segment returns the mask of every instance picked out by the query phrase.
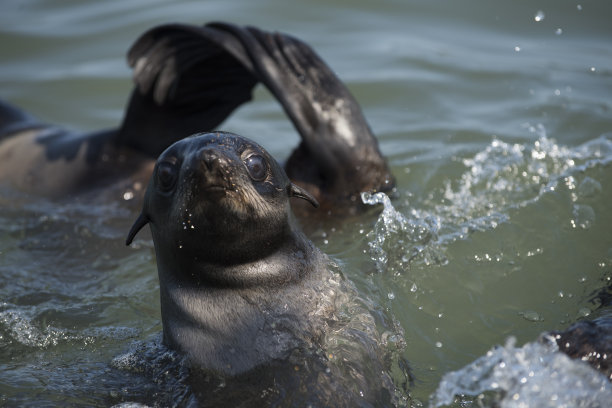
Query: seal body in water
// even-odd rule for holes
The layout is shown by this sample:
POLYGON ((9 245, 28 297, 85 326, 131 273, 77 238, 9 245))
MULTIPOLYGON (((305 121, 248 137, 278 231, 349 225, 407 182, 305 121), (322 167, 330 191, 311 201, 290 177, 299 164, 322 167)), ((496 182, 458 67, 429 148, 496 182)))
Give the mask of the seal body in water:
POLYGON ((135 85, 120 128, 88 133, 79 133, 43 123, 5 102, 0 102, 0 183, 9 183, 25 191, 52 197, 64 197, 117 184, 125 190, 146 183, 155 159, 172 143, 188 135, 217 128, 237 107, 251 99, 252 88, 260 82, 277 98, 303 140, 287 161, 285 169, 292 181, 313 192, 326 213, 344 214, 360 209, 359 193, 363 191, 391 191, 394 183, 386 162, 356 100, 328 66, 306 43, 288 35, 224 23, 212 23, 203 27, 175 24, 159 26, 143 34, 128 52, 128 62, 133 69, 135 85))
POLYGON ((306 191, 292 183, 275 160, 259 145, 239 135, 218 132, 195 135, 175 143, 159 156, 145 195, 142 211, 129 233, 126 243, 130 244, 139 230, 149 223, 154 242, 159 278, 164 343, 188 357, 190 364, 204 371, 231 378, 253 378, 253 372, 273 366, 271 383, 286 381, 285 374, 297 375, 294 367, 309 367, 313 383, 304 388, 302 384, 294 384, 291 392, 310 391, 336 383, 334 389, 319 393, 322 403, 341 404, 333 399, 340 396, 346 406, 371 398, 383 404, 392 400, 394 386, 384 369, 383 357, 375 351, 381 347, 371 315, 359 330, 354 322, 342 322, 338 315, 344 299, 350 299, 348 288, 330 268, 330 260, 307 239, 294 222, 289 202, 289 197, 296 197, 317 206, 316 200, 306 191), (350 358, 338 356, 339 365, 329 366, 329 360, 341 351, 324 352, 330 331, 346 333, 345 340, 353 336, 360 339, 350 346, 339 346, 350 351, 350 358), (349 377, 358 379, 359 385, 352 384, 363 394, 339 386, 342 371, 349 377))

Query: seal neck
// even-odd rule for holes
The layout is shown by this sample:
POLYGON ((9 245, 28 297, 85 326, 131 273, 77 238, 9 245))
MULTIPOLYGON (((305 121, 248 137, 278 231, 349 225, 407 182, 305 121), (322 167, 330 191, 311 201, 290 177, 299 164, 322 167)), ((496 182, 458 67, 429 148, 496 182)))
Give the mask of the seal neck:
POLYGON ((175 248, 172 254, 165 253, 160 247, 156 249, 160 285, 177 285, 183 287, 218 289, 229 288, 277 287, 301 280, 312 271, 315 259, 321 255, 318 249, 300 232, 293 231, 291 237, 279 244, 269 247, 264 244, 258 257, 250 257, 244 260, 236 256, 237 261, 220 263, 207 257, 196 254, 181 253, 181 248, 175 248))
POLYGON ((326 256, 311 244, 299 250, 289 245, 272 255, 254 262, 222 268, 216 265, 199 263, 190 270, 194 275, 189 280, 158 263, 160 279, 160 295, 164 340, 167 345, 186 353, 194 364, 225 374, 236 375, 273 360, 288 358, 288 354, 303 338, 302 334, 310 324, 318 304, 316 296, 305 296, 305 287, 313 287, 313 282, 321 282, 326 269, 326 256), (276 326, 277 318, 281 314, 285 319, 281 325, 276 326), (270 339, 279 333, 278 338, 270 339))

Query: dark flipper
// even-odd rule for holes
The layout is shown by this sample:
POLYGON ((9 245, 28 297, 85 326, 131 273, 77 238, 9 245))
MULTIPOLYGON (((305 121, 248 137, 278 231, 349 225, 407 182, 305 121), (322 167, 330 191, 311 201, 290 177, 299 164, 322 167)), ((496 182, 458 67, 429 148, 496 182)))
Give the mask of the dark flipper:
POLYGON ((231 114, 237 107, 251 99, 251 92, 257 81, 243 65, 227 52, 224 42, 228 36, 206 28, 184 25, 165 25, 154 28, 142 35, 134 44, 128 54, 128 62, 134 70, 133 76, 136 86, 132 93, 123 123, 118 136, 117 143, 128 146, 155 158, 173 142, 197 132, 212 130, 231 114))
POLYGON ((278 100, 302 137, 302 142, 287 162, 287 173, 295 181, 313 191, 322 203, 353 205, 360 191, 389 191, 395 183, 358 104, 345 86, 307 44, 285 34, 267 32, 251 27, 242 27, 224 23, 212 23, 203 27, 175 24, 156 27, 143 35, 133 46, 128 57, 137 86, 133 93, 120 136, 120 142, 155 156, 174 141, 192 133, 214 129, 237 107, 250 99, 252 89, 257 82, 262 82, 278 100), (143 135, 156 135, 152 139, 143 135))
POLYGON ((0 100, 0 140, 13 134, 30 129, 42 128, 42 127, 46 126, 25 112, 9 104, 4 101, 0 100))
MULTIPOLYGON (((388 191, 393 188, 394 182, 385 160, 379 150, 377 141, 370 129, 357 102, 346 87, 310 46, 286 34, 266 32, 253 27, 245 28, 223 23, 212 23, 207 26, 234 34, 240 41, 252 65, 252 71, 279 101, 302 137, 302 142, 287 162, 287 173, 295 181, 319 188, 321 201, 334 201, 336 205, 345 200, 352 203, 361 191, 388 191)), ((244 55, 238 55, 239 59, 244 60, 244 55)))

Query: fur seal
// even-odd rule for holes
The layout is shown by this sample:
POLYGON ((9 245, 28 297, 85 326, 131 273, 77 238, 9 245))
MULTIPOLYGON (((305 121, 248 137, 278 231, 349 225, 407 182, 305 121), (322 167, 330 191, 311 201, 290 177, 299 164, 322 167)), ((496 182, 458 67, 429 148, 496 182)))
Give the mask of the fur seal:
POLYGON ((230 133, 216 132, 198 134, 176 142, 160 155, 147 188, 141 213, 128 234, 126 244, 130 244, 140 229, 149 223, 154 242, 159 278, 164 343, 185 355, 192 365, 202 370, 231 378, 266 378, 260 370, 271 366, 272 383, 286 381, 286 375, 296 375, 302 356, 316 361, 303 365, 311 370, 312 383, 308 387, 290 386, 310 390, 336 382, 342 370, 359 383, 362 396, 346 387, 343 392, 322 391, 319 403, 351 406, 370 397, 383 404, 393 399, 393 383, 383 367, 385 359, 376 354, 382 343, 375 335, 376 329, 371 314, 365 329, 358 329, 338 317, 337 309, 348 296, 348 291, 330 269, 330 260, 306 238, 294 221, 289 202, 290 197, 301 199, 315 207, 319 204, 309 193, 291 182, 282 168, 262 147, 246 138, 230 133), (331 327, 336 333, 345 331, 345 339, 352 337, 351 348, 340 342, 350 352, 350 356, 337 356, 337 366, 328 366, 333 354, 321 353, 331 327), (372 370, 372 375, 364 375, 360 370, 372 370), (332 402, 340 394, 343 401, 332 402))
POLYGON ((283 357, 296 340, 304 338, 316 307, 315 298, 309 299, 298 295, 304 281, 321 278, 321 271, 325 270, 325 257, 305 237, 290 218, 289 197, 298 197, 318 205, 308 193, 291 183, 282 170, 263 148, 242 137, 226 133, 208 133, 187 138, 174 144, 163 153, 158 160, 146 193, 142 212, 129 234, 126 243, 130 244, 137 231, 149 223, 153 237, 159 274, 165 343, 184 352, 199 365, 219 372, 236 375, 268 361, 283 357), (288 321, 278 338, 288 337, 282 344, 273 346, 272 324, 281 314, 297 317, 288 321))
POLYGON ((325 210, 343 214, 363 208, 358 197, 361 191, 390 191, 394 186, 394 180, 357 102, 346 87, 318 55, 305 43, 288 35, 224 23, 211 23, 202 27, 182 24, 163 25, 147 31, 132 45, 127 60, 133 69, 134 87, 120 128, 88 133, 79 133, 43 123, 7 103, 0 102, 0 182, 12 184, 23 190, 48 196, 65 196, 119 182, 145 183, 155 159, 172 143, 188 135, 214 129, 238 107, 251 99, 252 89, 261 82, 278 100, 303 139, 287 161, 285 171, 294 182, 310 190, 325 210))

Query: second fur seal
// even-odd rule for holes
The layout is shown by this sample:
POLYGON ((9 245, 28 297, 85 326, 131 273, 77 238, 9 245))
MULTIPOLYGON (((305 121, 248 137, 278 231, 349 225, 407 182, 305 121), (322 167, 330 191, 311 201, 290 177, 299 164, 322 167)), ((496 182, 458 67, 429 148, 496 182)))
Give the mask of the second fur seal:
MULTIPOLYGON (((117 195, 141 198, 141 185, 148 180, 154 160, 174 142, 188 135, 217 128, 235 109, 251 99, 252 90, 258 82, 263 84, 278 101, 301 136, 301 142, 286 161, 285 170, 293 182, 309 190, 321 204, 322 210, 315 214, 338 216, 357 213, 367 208, 359 198, 361 192, 394 191, 394 179, 357 101, 344 84, 308 44, 287 34, 271 32, 252 27, 216 22, 202 27, 182 24, 161 25, 146 32, 134 43, 128 54, 128 61, 133 70, 135 86, 119 128, 90 132, 77 132, 41 122, 18 108, 0 100, 0 187, 4 184, 31 194, 70 199, 88 192, 99 202, 101 192, 108 191, 112 201, 117 195)), ((312 207, 300 205, 300 200, 294 200, 299 215, 308 216, 312 207)))
POLYGON ((274 365, 272 383, 285 380, 286 374, 295 375, 294 367, 309 367, 314 382, 308 386, 308 398, 317 398, 317 404, 349 405, 369 400, 383 403, 393 401, 394 387, 389 375, 384 374, 385 357, 377 355, 382 343, 376 336, 376 325, 371 315, 359 317, 353 304, 351 319, 359 318, 359 325, 338 318, 338 310, 350 297, 348 286, 330 267, 330 260, 305 237, 293 219, 289 198, 298 197, 317 207, 317 201, 306 191, 292 183, 278 163, 258 144, 236 134, 217 132, 193 135, 170 146, 158 159, 145 196, 142 212, 129 233, 126 243, 130 244, 139 230, 149 223, 155 247, 159 277, 164 343, 187 357, 192 367, 229 378, 247 375, 256 371, 258 380, 266 375, 257 370, 274 365), (312 394, 311 390, 334 383, 334 373, 360 383, 312 394), (326 351, 329 331, 346 334, 335 351, 326 351), (348 349, 351 356, 337 356, 348 349), (349 347, 351 336, 359 340, 349 347), (283 362, 288 362, 290 368, 283 371, 283 362), (327 363, 334 359, 340 362, 334 366, 327 363))

